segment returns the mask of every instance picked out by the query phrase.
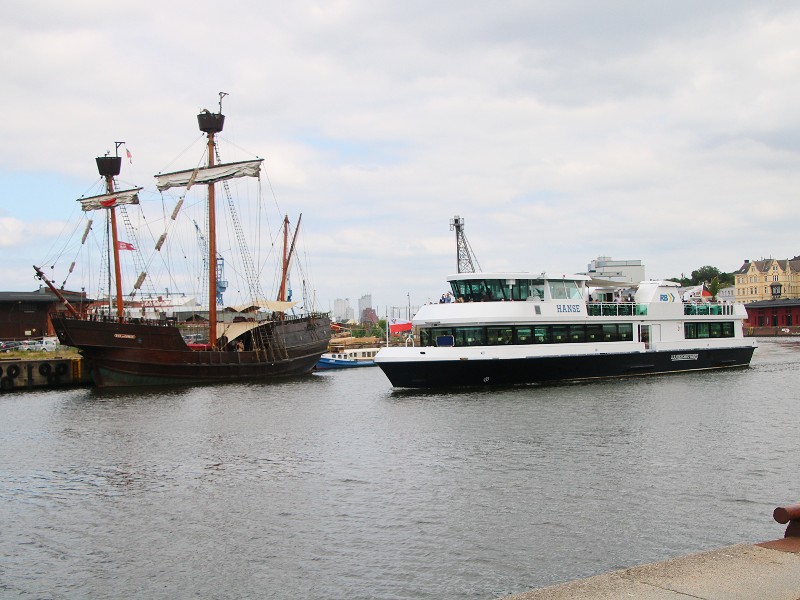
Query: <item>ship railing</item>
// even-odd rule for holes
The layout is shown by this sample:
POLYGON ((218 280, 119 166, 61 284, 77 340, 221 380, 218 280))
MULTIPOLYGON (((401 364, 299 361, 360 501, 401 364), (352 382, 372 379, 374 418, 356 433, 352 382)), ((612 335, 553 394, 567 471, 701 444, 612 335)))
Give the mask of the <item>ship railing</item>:
MULTIPOLYGON (((179 324, 176 317, 169 317, 154 319, 139 317, 120 317, 109 315, 99 314, 91 314, 84 316, 76 316, 65 312, 59 314, 62 318, 98 322, 109 322, 127 324, 140 324, 156 326, 168 326, 173 327, 179 324)), ((328 317, 328 313, 319 313, 315 312, 301 315, 284 315, 281 320, 286 321, 298 321, 320 319, 328 317)), ((181 325, 188 325, 199 326, 199 322, 188 323, 182 322, 181 325)), ((260 320, 267 321, 275 320, 275 315, 260 320)))
POLYGON ((643 316, 647 316, 647 305, 630 302, 591 302, 587 304, 587 314, 590 316, 635 316, 633 315, 643 316))
POLYGON ((89 314, 85 316, 78 316, 60 312, 59 316, 66 319, 70 319, 94 322, 104 322, 128 324, 141 324, 157 326, 175 326, 178 320, 174 317, 170 317, 159 319, 151 319, 140 317, 120 317, 102 314, 89 314))
POLYGON ((734 315, 734 305, 727 303, 684 303, 684 315, 708 315, 712 316, 723 315, 734 315))

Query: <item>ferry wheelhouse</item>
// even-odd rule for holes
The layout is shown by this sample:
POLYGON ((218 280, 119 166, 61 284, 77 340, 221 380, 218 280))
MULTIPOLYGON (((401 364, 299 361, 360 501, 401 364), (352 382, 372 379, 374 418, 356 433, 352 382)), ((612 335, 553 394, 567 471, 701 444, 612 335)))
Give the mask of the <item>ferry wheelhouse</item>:
POLYGON ((412 346, 382 348, 374 360, 395 387, 425 388, 434 387, 524 384, 749 366, 756 345, 755 340, 743 337, 742 322, 747 316, 743 305, 707 302, 689 303, 682 301, 676 281, 645 281, 625 292, 610 282, 597 282, 587 276, 519 273, 463 273, 447 277, 455 302, 424 305, 413 319, 416 343, 412 346))

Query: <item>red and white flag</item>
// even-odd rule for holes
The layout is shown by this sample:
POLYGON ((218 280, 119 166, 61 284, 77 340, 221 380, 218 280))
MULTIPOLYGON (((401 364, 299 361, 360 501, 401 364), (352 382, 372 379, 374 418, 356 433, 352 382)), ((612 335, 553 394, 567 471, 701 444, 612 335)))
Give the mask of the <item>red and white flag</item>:
POLYGON ((135 250, 135 247, 131 244, 127 242, 122 241, 118 241, 117 244, 117 248, 120 250, 135 250))
POLYGON ((132 164, 132 154, 126 146, 126 155, 128 159, 130 164, 132 164))
POLYGON ((393 318, 389 322, 389 329, 391 334, 396 335, 402 332, 412 330, 412 322, 410 321, 393 318))

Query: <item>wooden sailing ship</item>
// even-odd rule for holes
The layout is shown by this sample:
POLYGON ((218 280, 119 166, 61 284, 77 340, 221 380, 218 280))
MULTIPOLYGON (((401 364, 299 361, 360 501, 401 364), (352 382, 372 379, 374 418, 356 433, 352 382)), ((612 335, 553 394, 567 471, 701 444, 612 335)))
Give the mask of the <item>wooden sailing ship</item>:
MULTIPOLYGON (((50 317, 61 344, 77 347, 87 361, 95 384, 104 387, 232 382, 248 379, 267 379, 309 373, 327 348, 331 332, 329 315, 315 312, 289 313, 293 303, 287 301, 287 277, 295 241, 289 242, 288 218, 284 218, 280 289, 275 301, 251 298, 252 317, 238 322, 219 322, 217 311, 217 276, 214 268, 208 268, 208 330, 203 343, 188 343, 184 337, 185 330, 173 319, 130 318, 125 311, 119 261, 120 242, 117 235, 116 208, 124 204, 137 204, 139 188, 116 191, 114 177, 120 174, 121 158, 116 156, 97 157, 98 170, 105 180, 106 194, 80 200, 84 211, 101 210, 106 212, 110 226, 110 253, 113 258, 113 277, 116 288, 115 311, 111 314, 86 315, 74 309, 61 297, 67 309, 50 317)), ((215 184, 233 178, 259 176, 262 159, 231 163, 216 163, 216 135, 222 131, 224 123, 220 98, 220 113, 205 111, 198 115, 199 128, 207 136, 207 166, 156 176, 158 190, 203 184, 207 186, 208 215, 207 219, 208 265, 215 265, 217 260, 215 184)), ((38 276, 60 297, 60 292, 38 267, 34 267, 38 276)), ((142 274, 135 286, 141 286, 142 274)))

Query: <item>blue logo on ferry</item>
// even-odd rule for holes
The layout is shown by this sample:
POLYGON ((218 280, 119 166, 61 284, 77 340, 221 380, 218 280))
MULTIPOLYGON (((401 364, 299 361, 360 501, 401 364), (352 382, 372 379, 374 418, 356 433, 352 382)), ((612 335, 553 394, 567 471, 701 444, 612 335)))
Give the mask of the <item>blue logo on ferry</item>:
POLYGON ((580 305, 567 305, 557 304, 556 307, 558 313, 580 313, 581 311, 580 305))

